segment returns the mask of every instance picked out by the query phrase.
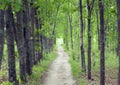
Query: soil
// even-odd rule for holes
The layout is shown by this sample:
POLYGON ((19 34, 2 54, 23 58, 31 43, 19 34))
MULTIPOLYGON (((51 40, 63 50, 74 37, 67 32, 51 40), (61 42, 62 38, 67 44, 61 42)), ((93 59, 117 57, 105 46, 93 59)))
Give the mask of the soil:
POLYGON ((63 46, 58 46, 58 48, 57 52, 58 56, 52 63, 49 67, 47 71, 43 77, 42 81, 42 85, 76 85, 76 81, 74 80, 71 72, 71 68, 69 62, 69 57, 66 52, 65 53, 62 47, 63 46))

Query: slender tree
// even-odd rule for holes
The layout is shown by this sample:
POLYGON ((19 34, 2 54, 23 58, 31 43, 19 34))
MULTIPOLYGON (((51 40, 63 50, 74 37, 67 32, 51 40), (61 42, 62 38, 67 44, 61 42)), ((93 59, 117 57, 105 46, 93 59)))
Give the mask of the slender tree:
POLYGON ((79 0, 80 12, 80 22, 81 22, 80 26, 81 26, 80 38, 81 44, 80 42, 81 55, 81 63, 83 72, 86 72, 85 57, 84 52, 84 48, 83 45, 84 47, 83 42, 83 28, 84 30, 83 23, 83 15, 82 11, 83 13, 82 8, 83 10, 82 5, 82 0, 79 0))
POLYGON ((101 0, 99 0, 99 4, 100 16, 100 85, 105 85, 105 62, 104 49, 105 51, 104 46, 104 42, 105 44, 104 39, 104 10, 103 1, 101 0))
POLYGON ((91 79, 91 16, 94 4, 95 0, 92 0, 91 4, 89 0, 87 0, 87 4, 88 16, 88 20, 87 18, 88 24, 88 79, 91 79))
POLYGON ((70 33, 71 45, 72 51, 73 49, 73 33, 72 20, 72 14, 70 13, 69 12, 68 16, 70 28, 70 33))

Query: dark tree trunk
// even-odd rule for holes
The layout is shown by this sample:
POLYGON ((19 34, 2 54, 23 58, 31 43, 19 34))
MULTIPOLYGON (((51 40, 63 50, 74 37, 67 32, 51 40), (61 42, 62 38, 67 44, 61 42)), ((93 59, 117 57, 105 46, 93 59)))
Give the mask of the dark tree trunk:
POLYGON ((100 16, 100 85, 105 85, 105 64, 104 51, 105 50, 104 47, 104 8, 102 0, 99 0, 99 4, 100 16))
POLYGON ((11 82, 15 82, 16 80, 16 75, 15 62, 15 56, 14 43, 14 34, 13 30, 14 26, 12 24, 13 21, 11 20, 14 20, 12 14, 13 16, 12 12, 12 8, 11 5, 9 5, 7 10, 6 13, 6 32, 7 40, 8 54, 8 65, 9 71, 8 69, 9 73, 9 81, 11 82))
POLYGON ((87 4, 88 16, 88 79, 91 79, 91 15, 94 5, 95 0, 92 0, 91 4, 89 0, 87 0, 87 4))
MULTIPOLYGON (((40 28, 39 21, 37 17, 35 17, 35 27, 36 27, 36 35, 35 35, 35 47, 37 46, 38 47, 39 45, 38 44, 39 44, 39 28, 40 28), (38 45, 38 46, 37 45, 38 45)), ((38 57, 40 54, 39 51, 35 48, 35 61, 34 61, 34 64, 36 65, 38 63, 38 57)), ((35 16, 37 16, 37 9, 35 9, 35 16)))
POLYGON ((0 10, 0 68, 1 70, 2 60, 3 54, 4 42, 4 11, 2 10, 0 10))
POLYGON ((35 42, 34 44, 35 40, 34 30, 35 24, 35 8, 33 6, 33 2, 34 4, 33 0, 31 0, 31 2, 30 7, 31 5, 30 9, 31 8, 30 12, 31 24, 31 46, 30 46, 32 50, 32 64, 33 66, 35 59, 34 61, 35 57, 35 45, 34 47, 35 42))
POLYGON ((86 72, 86 67, 85 60, 84 49, 83 45, 84 47, 83 42, 83 31, 84 27, 83 26, 83 22, 82 9, 82 0, 79 0, 80 6, 80 15, 81 27, 80 38, 81 44, 80 42, 81 55, 81 59, 82 71, 85 72, 86 72))
POLYGON ((89 16, 88 23, 88 79, 91 79, 91 29, 89 28, 91 28, 90 24, 91 26, 91 21, 89 16))
POLYGON ((23 15, 23 21, 24 27, 23 25, 24 29, 24 33, 25 43, 27 55, 26 60, 26 71, 28 75, 31 75, 32 73, 32 53, 31 50, 32 52, 31 45, 31 36, 30 38, 31 34, 31 30, 30 32, 31 29, 29 25, 30 21, 28 20, 30 20, 29 9, 29 4, 28 0, 23 0, 23 6, 24 10, 23 15))
POLYGON ((19 55, 20 69, 20 77, 22 81, 26 81, 26 58, 27 54, 26 53, 26 49, 24 37, 23 23, 23 15, 22 11, 21 11, 17 13, 17 26, 16 30, 17 36, 17 42, 18 40, 17 45, 19 55))
POLYGON ((90 9, 91 11, 90 6, 89 0, 87 0, 87 4, 88 14, 88 79, 91 79, 91 16, 90 9))
POLYGON ((120 85, 120 0, 116 0, 117 6, 118 18, 117 23, 118 21, 118 31, 117 29, 118 33, 118 46, 117 51, 118 49, 117 53, 118 51, 119 60, 119 64, 118 77, 118 85, 120 85))

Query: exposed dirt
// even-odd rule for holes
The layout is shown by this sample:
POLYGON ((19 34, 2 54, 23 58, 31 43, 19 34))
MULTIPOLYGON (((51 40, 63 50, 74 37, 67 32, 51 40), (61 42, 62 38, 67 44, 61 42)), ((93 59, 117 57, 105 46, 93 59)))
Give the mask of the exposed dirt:
POLYGON ((42 85, 76 85, 76 82, 73 78, 71 73, 71 69, 70 65, 68 61, 69 61, 69 55, 68 57, 67 52, 66 54, 61 46, 59 46, 58 49, 57 54, 58 52, 58 57, 53 61, 45 75, 43 77, 42 81, 42 85))

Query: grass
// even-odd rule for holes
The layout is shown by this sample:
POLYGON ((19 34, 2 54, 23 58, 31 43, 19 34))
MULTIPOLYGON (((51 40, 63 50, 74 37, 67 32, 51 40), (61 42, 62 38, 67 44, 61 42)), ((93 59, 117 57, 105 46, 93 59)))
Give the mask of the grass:
POLYGON ((73 59, 71 57, 69 61, 70 62, 72 71, 72 74, 77 81, 77 84, 84 85, 86 85, 86 80, 81 76, 83 76, 81 70, 80 65, 81 64, 76 61, 73 61, 73 59))

